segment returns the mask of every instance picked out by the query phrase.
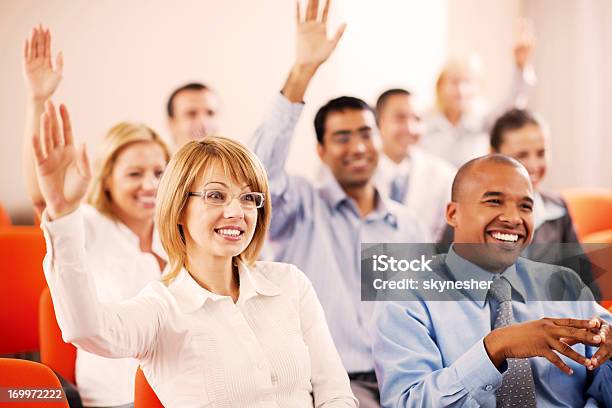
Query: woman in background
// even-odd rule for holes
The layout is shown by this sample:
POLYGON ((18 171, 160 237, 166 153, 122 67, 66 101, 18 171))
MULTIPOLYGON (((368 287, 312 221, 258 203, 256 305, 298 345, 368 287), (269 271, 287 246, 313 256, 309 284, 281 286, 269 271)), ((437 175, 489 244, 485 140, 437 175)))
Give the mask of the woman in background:
MULTIPOLYGON (((122 122, 110 129, 102 142, 91 183, 81 185, 80 195, 89 190, 84 203, 79 207, 82 215, 88 266, 99 298, 103 301, 122 301, 134 296, 151 281, 160 280, 167 258, 158 238, 153 221, 156 194, 159 181, 169 159, 169 150, 157 134, 145 125, 122 122)), ((62 65, 60 52, 54 71, 50 61, 50 32, 40 27, 34 29, 31 38, 26 41, 25 58, 26 83, 28 87, 28 118, 26 124, 26 133, 32 132, 26 139, 24 149, 24 162, 27 186, 38 217, 48 204, 41 192, 37 181, 31 149, 31 134, 42 124, 44 131, 50 132, 59 126, 54 107, 49 99, 59 83, 62 65)), ((75 375, 78 391, 84 406, 91 407, 132 406, 134 398, 134 379, 138 363, 134 358, 112 359, 99 356, 79 348, 77 352, 75 375)), ((64 123, 69 123, 68 111, 62 106, 60 112, 64 123)), ((61 158, 50 154, 48 159, 57 165, 63 165, 61 158)), ((43 149, 49 154, 51 146, 42 142, 43 149)), ((68 148, 76 154, 72 141, 68 148)), ((67 138, 71 138, 71 129, 67 129, 67 138)), ((84 146, 79 155, 85 155, 84 146)))
POLYGON ((534 38, 527 21, 521 21, 519 36, 513 48, 515 68, 511 86, 508 95, 492 110, 483 109, 479 96, 480 80, 479 65, 477 59, 453 59, 448 61, 440 73, 436 82, 436 107, 434 112, 424 118, 424 131, 419 143, 423 148, 453 164, 457 168, 471 159, 487 154, 488 150, 488 134, 496 118, 508 109, 526 106, 529 88, 535 83, 535 75, 530 62, 534 46, 534 38))
POLYGON ((578 239, 572 219, 566 204, 560 195, 550 192, 546 192, 541 189, 541 184, 547 172, 549 164, 548 146, 549 142, 548 128, 540 118, 529 111, 518 109, 511 109, 498 118, 492 129, 490 139, 491 152, 510 156, 518 160, 527 169, 535 192, 534 215, 534 234, 531 244, 526 250, 525 256, 536 261, 566 266, 579 273, 584 283, 589 285, 595 297, 600 298, 599 288, 594 284, 590 264, 584 254, 578 239))

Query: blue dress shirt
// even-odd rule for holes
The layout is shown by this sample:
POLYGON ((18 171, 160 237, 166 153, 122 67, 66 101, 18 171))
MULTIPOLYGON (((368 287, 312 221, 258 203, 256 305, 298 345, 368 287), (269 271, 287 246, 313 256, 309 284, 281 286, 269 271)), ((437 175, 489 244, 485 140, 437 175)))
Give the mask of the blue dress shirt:
MULTIPOLYGON (((484 347, 483 339, 491 330, 496 307, 480 294, 466 291, 466 301, 438 301, 378 302, 373 321, 374 327, 373 351, 382 404, 387 407, 496 407, 495 393, 502 383, 502 374, 492 363, 484 347)), ((546 359, 538 357, 529 359, 534 377, 538 407, 605 407, 612 394, 612 363, 609 361, 593 372, 561 355, 566 364, 573 369, 574 374, 569 377, 546 359)), ((611 323, 612 315, 593 301, 531 301, 539 295, 541 282, 545 282, 548 275, 559 268, 519 258, 516 263, 502 273, 511 282, 513 301, 512 305, 515 321, 522 322, 548 317, 588 319, 596 315, 611 323)), ((455 279, 475 279, 485 281, 492 279, 493 275, 457 255, 452 248, 444 260, 448 270, 455 279)), ((581 354, 591 358, 597 348, 578 344, 572 348, 581 354)))
POLYGON ((424 229, 405 207, 376 195, 377 204, 374 211, 362 219, 356 203, 347 196, 333 177, 327 177, 321 187, 316 187, 302 177, 289 176, 285 171, 285 164, 295 128, 303 107, 302 103, 290 103, 283 95, 278 95, 270 112, 251 140, 250 146, 262 161, 268 173, 272 202, 272 217, 269 234, 269 242, 275 260, 295 264, 310 278, 324 309, 331 333, 344 365, 349 373, 374 371, 371 350, 371 319, 374 303, 361 301, 360 242, 428 242, 428 236, 424 229))

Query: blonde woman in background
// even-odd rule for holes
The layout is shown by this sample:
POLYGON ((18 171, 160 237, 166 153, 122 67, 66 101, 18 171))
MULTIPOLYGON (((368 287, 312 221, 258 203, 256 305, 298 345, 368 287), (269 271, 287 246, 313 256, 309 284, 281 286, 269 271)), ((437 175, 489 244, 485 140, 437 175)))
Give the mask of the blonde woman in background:
POLYGON ((527 104, 528 92, 536 81, 531 62, 535 41, 527 20, 520 22, 519 36, 513 48, 515 67, 513 78, 509 93, 500 104, 489 112, 477 105, 479 94, 479 65, 477 59, 450 59, 441 71, 436 82, 436 109, 424 118, 424 129, 420 144, 425 150, 442 158, 457 167, 474 158, 487 154, 489 150, 488 132, 499 115, 513 107, 524 108, 527 104))
MULTIPOLYGON (((82 195, 89 189, 85 202, 80 207, 84 232, 84 247, 87 254, 88 268, 94 281, 97 295, 103 301, 121 301, 133 297, 150 282, 159 280, 167 258, 158 238, 153 221, 156 194, 159 181, 169 159, 169 150, 157 134, 145 125, 122 122, 110 129, 102 142, 91 183, 80 185, 82 195)), ((79 348, 77 352, 75 374, 78 391, 84 405, 89 407, 132 406, 134 397, 134 377, 138 364, 135 359, 111 359, 99 356, 79 348)), ((54 71, 50 63, 50 32, 40 27, 34 29, 32 36, 26 43, 25 56, 26 81, 29 91, 29 103, 26 133, 37 129, 41 122, 36 115, 42 114, 42 125, 46 132, 56 131, 59 125, 54 106, 49 100, 61 77, 61 53, 54 71)), ((39 215, 48 204, 41 192, 37 182, 31 150, 31 133, 26 139, 24 163, 26 170, 28 190, 39 215)), ((62 166, 61 158, 52 155, 48 144, 42 143, 50 161, 62 166)), ((62 106, 60 112, 64 124, 69 122, 67 110, 62 106)), ((85 157, 84 147, 78 154, 85 157)), ((70 144, 69 148, 76 154, 74 146, 70 144)))
POLYGON ((33 137, 39 186, 48 203, 42 221, 48 247, 44 268, 64 338, 90 352, 109 357, 138 359, 147 379, 163 404, 168 407, 239 406, 328 407, 356 407, 348 379, 330 335, 321 306, 310 282, 301 271, 289 264, 256 261, 265 239, 271 215, 267 177, 262 164, 245 146, 228 138, 212 137, 187 143, 172 158, 161 181, 157 198, 156 224, 169 259, 169 268, 163 282, 152 282, 137 296, 125 302, 104 302, 97 296, 87 251, 81 200, 90 178, 86 156, 75 153, 69 118, 64 115, 62 133, 58 127, 43 127, 43 138, 33 137))

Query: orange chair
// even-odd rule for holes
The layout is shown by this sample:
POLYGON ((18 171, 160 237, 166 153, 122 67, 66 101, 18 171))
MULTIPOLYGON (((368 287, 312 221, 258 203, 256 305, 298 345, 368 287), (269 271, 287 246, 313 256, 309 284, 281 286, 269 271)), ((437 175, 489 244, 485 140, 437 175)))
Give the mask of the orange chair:
MULTIPOLYGON (((0 387, 15 388, 45 389, 62 390, 60 382, 51 369, 42 364, 26 360, 0 358, 0 387)), ((61 399, 55 400, 32 400, 27 402, 17 400, 13 403, 9 402, 4 402, 0 404, 3 407, 26 408, 38 408, 42 407, 49 408, 70 408, 63 392, 61 390, 61 399)), ((57 395, 57 391, 52 391, 52 395, 57 395)), ((4 393, 3 398, 9 396, 4 393)))
POLYGON ((140 367, 139 367, 136 374, 135 381, 135 393, 134 408, 163 408, 162 404, 153 390, 150 386, 140 367))
POLYGON ((577 230, 578 235, 580 239, 590 234, 601 231, 612 229, 612 190, 608 189, 567 189, 560 192, 567 203, 571 215, 577 230))
POLYGON ((0 204, 0 228, 9 227, 13 224, 7 212, 4 207, 0 204))
POLYGON ((587 249, 591 249, 589 256, 592 262, 595 266, 599 267, 602 272, 601 276, 597 279, 604 299, 601 303, 604 307, 612 311, 612 245, 606 246, 602 245, 601 248, 594 248, 599 246, 594 244, 612 244, 612 229, 593 233, 583 237, 582 240, 583 244, 586 244, 587 249), (588 244, 593 244, 592 246, 588 244))
POLYGON ((612 228, 607 230, 601 231, 589 234, 584 236, 581 241, 588 244, 590 243, 597 244, 612 244, 612 228))
POLYGON ((73 384, 76 384, 75 377, 76 347, 69 343, 65 343, 62 338, 61 331, 57 322, 49 289, 45 288, 40 296, 39 309, 39 333, 40 355, 41 362, 51 368, 73 384))
POLYGON ((38 334, 38 304, 41 292, 46 285, 42 267, 42 262, 45 252, 45 245, 42 231, 37 227, 15 227, 0 229, 0 325, 2 332, 0 339, 0 355, 33 351, 39 349, 38 334))

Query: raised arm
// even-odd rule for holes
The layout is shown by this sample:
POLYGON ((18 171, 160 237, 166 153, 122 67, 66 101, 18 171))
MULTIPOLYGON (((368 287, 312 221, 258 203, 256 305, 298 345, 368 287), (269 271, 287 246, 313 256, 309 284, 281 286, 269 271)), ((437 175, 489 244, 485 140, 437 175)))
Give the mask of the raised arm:
POLYGON ((53 67, 51 60, 51 34, 49 30, 39 26, 32 29, 31 37, 25 40, 23 58, 24 74, 27 91, 26 118, 22 152, 23 168, 27 190, 35 209, 39 216, 44 208, 45 204, 36 179, 34 160, 32 153, 31 136, 40 129, 40 117, 44 110, 44 104, 53 94, 62 78, 63 58, 61 51, 57 56, 53 67))
POLYGON ((275 214, 274 221, 282 222, 294 212, 299 206, 299 201, 288 192, 288 176, 285 171, 285 165, 291 142, 303 105, 304 95, 313 77, 320 66, 329 58, 341 37, 346 26, 342 25, 331 40, 327 36, 327 19, 331 1, 327 0, 321 13, 319 13, 319 0, 308 0, 305 13, 300 12, 300 6, 297 2, 297 18, 296 53, 295 61, 279 96, 255 133, 249 144, 262 161, 268 173, 271 191, 273 197, 279 198, 287 194, 275 207, 275 214))
POLYGON ((535 46, 535 39, 531 25, 531 21, 522 18, 519 22, 519 34, 513 48, 515 69, 510 89, 507 95, 487 116, 484 123, 485 131, 489 132, 498 117, 508 110, 515 108, 524 109, 527 105, 529 91, 536 81, 535 74, 531 63, 535 46))
POLYGON ((156 301, 155 294, 140 296, 131 301, 118 304, 101 304, 97 299, 94 280, 87 271, 88 260, 85 248, 84 220, 78 209, 81 201, 86 192, 91 176, 86 152, 84 146, 79 152, 75 147, 69 115, 65 105, 60 107, 62 122, 61 128, 52 103, 48 100, 42 118, 41 138, 35 133, 31 138, 35 160, 35 169, 41 194, 47 205, 42 219, 47 245, 47 253, 43 266, 54 304, 57 318, 65 340, 93 353, 109 357, 138 357, 146 354, 155 337, 164 313, 163 298, 158 295, 161 301, 156 301))

